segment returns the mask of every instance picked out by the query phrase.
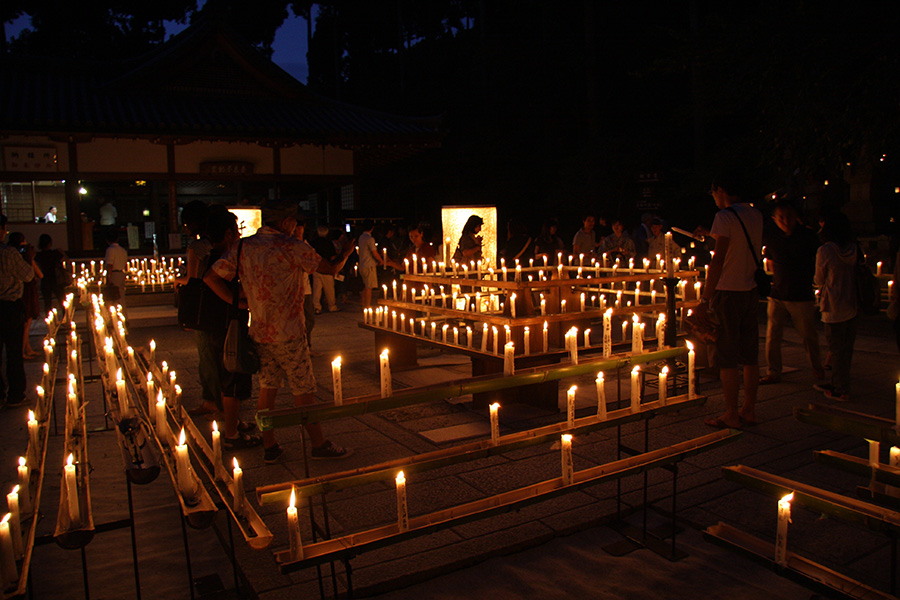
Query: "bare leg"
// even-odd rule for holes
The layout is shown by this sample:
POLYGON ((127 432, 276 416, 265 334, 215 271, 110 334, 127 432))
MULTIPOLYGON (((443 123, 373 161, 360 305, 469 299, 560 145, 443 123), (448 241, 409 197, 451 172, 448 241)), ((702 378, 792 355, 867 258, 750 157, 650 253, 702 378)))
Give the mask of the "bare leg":
MULTIPOLYGON (((321 426, 317 423, 307 423, 305 427, 310 436, 311 443, 314 448, 322 446, 326 441, 323 434, 321 426)), ((315 403, 315 395, 310 393, 311 394, 305 394, 295 395, 294 398, 295 406, 302 406, 315 403)))
POLYGON ((746 421, 752 422, 756 422, 755 407, 757 397, 759 378, 759 369, 758 365, 746 365, 743 367, 744 387, 744 402, 738 415, 746 421))
POLYGON ((740 423, 740 418, 737 409, 737 404, 740 382, 737 368, 720 368, 720 375, 726 408, 725 412, 720 418, 724 423, 730 427, 739 427, 740 423))
POLYGON ((372 291, 369 287, 364 286, 361 292, 361 303, 363 307, 367 307, 371 306, 372 300, 372 291))
MULTIPOLYGON (((275 398, 278 390, 274 388, 260 388, 260 392, 257 405, 257 410, 271 410, 274 406, 275 398)), ((265 448, 269 448, 276 444, 275 435, 274 430, 270 429, 262 432, 263 443, 265 448)))

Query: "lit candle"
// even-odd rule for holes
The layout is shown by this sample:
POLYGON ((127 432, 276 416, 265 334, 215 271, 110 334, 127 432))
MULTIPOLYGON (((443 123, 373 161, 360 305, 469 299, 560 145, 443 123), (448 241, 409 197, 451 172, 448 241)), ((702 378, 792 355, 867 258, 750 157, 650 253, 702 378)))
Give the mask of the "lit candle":
POLYGON ((389 360, 389 351, 386 347, 380 355, 381 394, 382 398, 388 397, 392 395, 392 381, 389 360))
POLYGON ((192 499, 196 491, 195 482, 191 473, 190 460, 186 443, 185 431, 182 427, 176 447, 176 479, 180 493, 187 499, 192 499))
POLYGON ((394 309, 391 312, 391 325, 393 330, 396 331, 398 330, 397 317, 397 313, 394 309))
POLYGON ((449 324, 446 323, 442 325, 442 336, 441 340, 443 343, 447 343, 447 335, 449 328, 449 324))
POLYGON ((574 469, 572 451, 572 434, 563 434, 561 437, 561 459, 562 481, 563 485, 567 486, 572 484, 574 475, 574 469))
POLYGON ((640 329, 639 324, 640 324, 638 315, 635 313, 632 318, 633 323, 632 328, 632 353, 636 354, 640 352, 639 347, 640 329))
MULTIPOLYGON (((627 319, 623 319, 622 324, 622 336, 621 340, 624 342, 627 338, 627 333, 628 325, 629 321, 627 319)), ((617 307, 619 303, 617 300, 617 307)))
POLYGON ((495 325, 491 327, 492 333, 492 340, 493 354, 499 354, 499 344, 498 329, 495 325))
POLYGON ((71 452, 67 457, 67 461, 64 467, 64 476, 65 488, 67 496, 67 504, 70 520, 73 528, 80 523, 80 510, 76 472, 76 468, 74 464, 74 456, 71 452))
POLYGON ((398 300, 397 293, 397 281, 393 279, 392 286, 392 290, 393 300, 396 301, 398 300))
POLYGON ((667 384, 668 366, 664 366, 660 371, 658 377, 658 395, 660 406, 665 406, 667 399, 667 384))
POLYGON ((510 297, 510 303, 509 303, 511 312, 511 316, 514 320, 516 317, 516 297, 517 297, 515 293, 512 293, 510 297))
POLYGON ((0 573, 4 589, 13 583, 17 582, 19 578, 14 549, 9 522, 11 514, 7 513, 0 522, 0 573))
MULTIPOLYGON (((688 353, 688 400, 693 399, 697 392, 694 388, 694 345, 687 341, 688 353)), ((900 399, 900 384, 898 384, 897 394, 897 398, 900 399)), ((898 404, 900 404, 900 400, 898 400, 898 404)))
POLYGON ((524 352, 525 356, 530 355, 531 351, 530 344, 530 329, 527 325, 524 328, 524 352))
POLYGON ((504 346, 504 375, 509 376, 514 375, 515 371, 514 362, 514 344, 511 342, 507 342, 504 346))
POLYGON ((880 462, 879 458, 880 450, 880 442, 875 440, 867 440, 868 444, 869 454, 869 465, 872 469, 872 476, 874 479, 874 471, 878 466, 880 462))
POLYGON ((303 549, 298 516, 296 505, 296 496, 294 488, 292 487, 289 506, 287 510, 290 561, 297 561, 303 559, 303 549))
POLYGON ((631 370, 631 410, 633 414, 640 411, 641 396, 640 381, 640 366, 638 365, 631 370))
POLYGON ((541 316, 546 316, 546 300, 543 298, 541 298, 540 303, 540 308, 541 316))
POLYGON ((499 418, 498 413, 500 404, 495 402, 489 406, 490 412, 490 424, 492 445, 497 446, 499 442, 499 418))
POLYGON ((674 264, 672 252, 672 232, 666 232, 664 242, 665 261, 666 269, 666 275, 669 279, 674 277, 674 264))
POLYGON ((787 558, 786 554, 788 526, 790 522, 791 510, 791 504, 794 494, 792 493, 781 498, 778 502, 778 519, 775 549, 775 563, 782 567, 787 566, 787 558))
POLYGON ((19 507, 19 492, 20 486, 17 484, 7 496, 8 508, 10 516, 9 522, 10 524, 10 531, 13 542, 14 551, 17 558, 21 557, 24 551, 21 527, 21 521, 19 507))
POLYGON ((407 504, 406 485, 406 480, 403 471, 399 471, 396 477, 397 512, 398 518, 398 530, 403 533, 409 529, 409 524, 407 504))
POLYGON ((605 420, 607 417, 606 396, 605 389, 605 381, 603 371, 597 373, 597 376, 595 381, 598 403, 597 416, 599 420, 605 420))
POLYGON ((895 418, 897 427, 900 428, 900 382, 895 384, 895 394, 896 398, 895 403, 896 408, 895 411, 895 418))
POLYGON ((543 330, 542 347, 544 353, 548 352, 549 345, 548 340, 549 340, 548 327, 548 322, 544 320, 543 326, 543 330))
POLYGON ((174 387, 175 397, 175 401, 174 408, 177 410, 181 405, 182 388, 177 383, 174 387))
POLYGON ((150 362, 151 364, 155 362, 156 354, 156 344, 155 340, 151 339, 149 343, 150 362))
POLYGON ((453 328, 453 341, 454 345, 459 345, 459 328, 455 326, 453 328))
POLYGON ((881 276, 882 274, 882 265, 883 265, 882 261, 878 261, 876 264, 876 276, 881 276))
POLYGON ((18 464, 18 476, 19 494, 20 508, 27 514, 31 512, 30 483, 30 470, 25 457, 19 457, 18 464))
POLYGON ((237 458, 233 456, 233 509, 236 515, 243 515, 245 510, 245 494, 242 479, 242 470, 239 465, 237 458))
POLYGON ((578 331, 576 327, 572 327, 567 333, 567 347, 569 351, 571 364, 578 365, 578 348, 577 339, 578 331))
POLYGON ((588 328, 584 330, 584 346, 585 348, 589 348, 591 347, 590 338, 591 330, 592 329, 588 328))
POLYGON ((152 408, 155 401, 155 386, 152 373, 148 372, 147 374, 146 391, 149 404, 150 408, 152 408))
POLYGON ((342 398, 342 391, 341 368, 342 360, 340 356, 338 356, 331 362, 332 369, 333 391, 334 404, 337 406, 341 406, 343 401, 342 398))
POLYGON ((487 347, 488 335, 488 324, 483 322, 482 333, 481 344, 481 348, 480 348, 482 352, 486 352, 487 347))
POLYGON ((29 409, 27 425, 29 436, 29 443, 27 451, 29 461, 33 464, 39 464, 40 450, 39 446, 40 440, 39 431, 39 424, 35 417, 34 411, 29 409))
MULTIPOLYGON (((158 439, 164 444, 170 444, 171 435, 167 419, 167 407, 165 399, 160 391, 157 396, 157 401, 155 407, 155 419, 158 439)), ((216 443, 216 436, 213 436, 213 442, 214 450, 216 443)))
POLYGON ((560 305, 560 312, 562 313, 566 313, 566 307, 567 303, 566 300, 561 300, 560 305))
POLYGON ((567 426, 570 430, 574 428, 575 424, 575 401, 577 386, 573 385, 567 390, 567 426))

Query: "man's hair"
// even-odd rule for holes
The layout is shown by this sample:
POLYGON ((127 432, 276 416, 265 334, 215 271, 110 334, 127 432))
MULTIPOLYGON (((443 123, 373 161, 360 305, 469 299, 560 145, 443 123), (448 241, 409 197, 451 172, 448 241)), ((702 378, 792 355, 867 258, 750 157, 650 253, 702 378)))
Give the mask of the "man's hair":
POLYGON ((233 213, 227 211, 213 211, 209 216, 207 224, 207 232, 210 242, 217 244, 222 242, 226 234, 229 230, 237 231, 237 216, 233 213))
POLYGON ((829 213, 824 216, 824 223, 820 235, 823 242, 833 242, 841 246, 848 244, 854 240, 851 223, 847 215, 839 211, 835 211, 829 213))
POLYGON ((363 220, 361 227, 364 232, 366 232, 371 231, 374 227, 374 220, 368 218, 363 220))
POLYGON ((714 190, 721 187, 726 194, 737 197, 742 197, 745 192, 745 183, 742 175, 734 171, 728 171, 717 174, 713 179, 711 189, 714 190))
POLYGON ((317 227, 317 232, 318 236, 324 238, 328 236, 329 232, 329 227, 325 225, 321 225, 317 227))
POLYGON ((52 211, 52 210, 56 209, 56 207, 51 205, 48 210, 48 211, 52 211))
POLYGON ((113 229, 109 229, 106 233, 105 238, 108 243, 114 243, 118 242, 119 234, 117 230, 113 229))
POLYGON ((789 214, 798 215, 799 213, 797 209, 792 202, 782 199, 775 204, 773 208, 773 213, 780 210, 785 212, 789 214))
POLYGON ((43 250, 50 248, 52 244, 52 237, 48 234, 44 233, 39 236, 38 249, 43 250))

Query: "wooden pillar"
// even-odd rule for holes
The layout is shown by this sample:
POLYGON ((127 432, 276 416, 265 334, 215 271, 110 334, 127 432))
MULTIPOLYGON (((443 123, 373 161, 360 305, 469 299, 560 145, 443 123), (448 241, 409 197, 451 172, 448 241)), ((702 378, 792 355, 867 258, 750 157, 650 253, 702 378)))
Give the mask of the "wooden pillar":
POLYGON ((66 224, 68 241, 68 249, 70 253, 77 253, 84 250, 80 204, 80 196, 78 192, 78 175, 77 142, 69 140, 68 145, 68 175, 66 176, 65 189, 66 212, 67 218, 66 224))
MULTIPOLYGON (((169 228, 167 233, 177 233, 179 230, 177 207, 177 191, 176 182, 174 178, 175 172, 175 147, 173 141, 166 144, 167 154, 168 195, 168 214, 169 228)), ((170 249, 180 249, 180 242, 176 248, 167 241, 166 246, 170 249)), ((157 218, 157 239, 159 240, 160 223, 157 218)))

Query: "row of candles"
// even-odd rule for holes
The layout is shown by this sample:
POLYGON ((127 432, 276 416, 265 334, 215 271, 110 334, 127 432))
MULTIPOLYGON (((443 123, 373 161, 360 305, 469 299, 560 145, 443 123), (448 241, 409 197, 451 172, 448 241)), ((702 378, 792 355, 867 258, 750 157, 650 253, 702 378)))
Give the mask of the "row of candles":
MULTIPOLYGON (((126 265, 126 277, 136 285, 140 285, 143 292, 149 286, 151 291, 171 289, 183 263, 183 257, 176 258, 131 258, 126 265)), ((105 265, 102 260, 76 261, 69 259, 65 268, 70 270, 76 284, 83 284, 87 286, 100 282, 106 275, 105 265)))
POLYGON ((26 456, 18 457, 17 476, 17 483, 7 495, 8 512, 0 520, 0 583, 4 590, 19 581, 18 560, 24 556, 25 540, 22 529, 22 521, 37 515, 37 506, 33 505, 32 465, 41 465, 43 442, 48 434, 49 414, 48 407, 54 384, 56 369, 56 335, 62 322, 71 320, 74 310, 74 299, 70 293, 63 301, 63 315, 61 319, 57 309, 50 311, 45 319, 48 332, 43 341, 45 358, 41 383, 35 387, 37 399, 34 409, 28 410, 27 421, 28 441, 26 456))
MULTIPOLYGON (((475 349, 475 333, 472 327, 451 326, 447 322, 442 323, 438 334, 438 322, 422 318, 418 319, 411 317, 407 319, 404 313, 392 310, 388 319, 388 307, 364 308, 364 323, 415 336, 419 335, 432 340, 463 347, 461 340, 465 341, 465 348, 475 349)), ((480 342, 480 351, 488 352, 489 340, 492 354, 499 355, 500 348, 512 342, 512 331, 510 325, 504 325, 502 329, 483 321, 480 342), (504 337, 499 336, 502 330, 504 337)), ((623 318, 621 324, 621 341, 627 340, 629 323, 632 331, 632 352, 638 354, 643 352, 646 325, 637 313, 632 313, 631 319, 623 318)), ((578 341, 583 339, 582 347, 586 349, 592 348, 592 329, 586 328, 580 336, 578 327, 571 327, 565 335, 565 348, 572 356, 572 363, 577 364, 578 341)), ((613 309, 607 309, 603 316, 603 355, 608 358, 611 354, 613 309)), ((664 349, 666 313, 660 313, 655 321, 655 335, 658 349, 664 349)), ((549 322, 544 320, 542 330, 542 352, 549 352, 549 322)), ((532 351, 530 327, 526 325, 523 329, 524 343, 524 355, 530 355, 532 351)))
MULTIPOLYGON (((455 284, 449 296, 442 285, 436 289, 425 284, 418 295, 416 289, 404 283, 398 287, 398 282, 394 280, 391 286, 393 300, 434 307, 449 308, 486 314, 503 312, 505 305, 503 294, 477 291, 461 294, 455 284)), ((640 281, 634 283, 634 289, 626 289, 626 282, 622 282, 623 289, 615 291, 613 282, 608 288, 598 287, 593 293, 581 292, 578 298, 577 308, 580 313, 590 309, 622 308, 642 305, 643 298, 648 298, 651 306, 657 303, 657 291, 654 286, 655 280, 651 278, 647 290, 642 290, 640 281)), ((511 318, 517 318, 517 295, 514 291, 508 296, 511 318)), ((684 298, 688 283, 685 279, 677 283, 676 298, 684 298)), ((540 292, 540 316, 549 315, 545 295, 540 292)), ((576 307, 574 302, 570 312, 567 300, 563 299, 560 303, 559 315, 574 311, 576 307)), ((694 297, 699 298, 702 292, 702 282, 698 281, 693 284, 694 297)), ((387 284, 382 284, 383 299, 390 298, 387 284)), ((664 302, 668 296, 664 289, 660 299, 664 302)))

